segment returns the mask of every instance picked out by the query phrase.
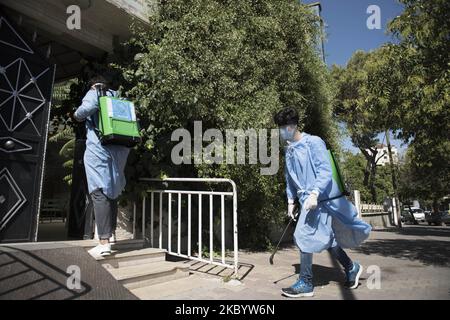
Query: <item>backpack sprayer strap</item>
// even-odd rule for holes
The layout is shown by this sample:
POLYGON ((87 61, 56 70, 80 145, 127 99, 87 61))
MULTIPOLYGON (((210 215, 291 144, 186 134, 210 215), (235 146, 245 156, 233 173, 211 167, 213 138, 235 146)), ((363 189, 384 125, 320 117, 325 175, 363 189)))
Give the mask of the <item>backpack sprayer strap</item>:
POLYGON ((340 194, 340 195, 325 199, 319 201, 318 203, 322 203, 328 201, 334 200, 339 198, 344 197, 347 195, 343 193, 340 194))
POLYGON ((99 127, 99 122, 100 104, 100 99, 101 95, 99 87, 97 87, 101 84, 94 84, 93 86, 95 89, 97 96, 98 109, 94 116, 92 118, 94 125, 94 131, 96 134, 99 140, 101 139, 101 133, 99 127))
MULTIPOLYGON (((325 199, 318 201, 318 203, 322 203, 328 201, 334 200, 343 197, 348 196, 349 194, 346 189, 343 193, 342 191, 341 194, 336 196, 325 199)), ((314 167, 315 169, 316 167, 311 155, 309 143, 307 149, 308 156, 310 161, 314 167)), ((334 162, 334 158, 333 156, 333 160, 334 162)), ((316 176, 315 172, 314 173, 316 176)))
MULTIPOLYGON (((100 93, 100 88, 99 88, 102 84, 104 87, 104 84, 102 83, 95 83, 93 86, 95 89, 97 96, 98 110, 96 114, 96 117, 93 117, 94 131, 96 134, 99 140, 101 140, 102 133, 101 132, 99 128, 100 107, 100 97, 104 96, 103 95, 101 91, 100 93)), ((111 89, 107 89, 105 92, 105 96, 107 92, 110 92, 113 97, 114 95, 114 94, 111 89)))

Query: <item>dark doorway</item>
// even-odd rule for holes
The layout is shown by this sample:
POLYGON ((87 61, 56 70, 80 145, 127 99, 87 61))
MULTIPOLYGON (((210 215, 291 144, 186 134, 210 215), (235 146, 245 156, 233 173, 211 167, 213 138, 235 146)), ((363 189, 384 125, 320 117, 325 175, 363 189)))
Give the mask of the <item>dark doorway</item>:
POLYGON ((0 242, 14 242, 35 241, 37 236, 37 228, 41 199, 45 155, 51 99, 55 70, 55 66, 36 50, 30 40, 26 38, 21 30, 0 11, 0 242))

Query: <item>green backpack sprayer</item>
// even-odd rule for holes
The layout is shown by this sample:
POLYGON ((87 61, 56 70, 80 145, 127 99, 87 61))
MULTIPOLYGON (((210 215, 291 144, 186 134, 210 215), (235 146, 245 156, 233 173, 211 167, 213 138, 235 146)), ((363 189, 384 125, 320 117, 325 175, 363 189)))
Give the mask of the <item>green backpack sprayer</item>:
POLYGON ((106 95, 106 90, 104 84, 96 84, 94 86, 97 92, 99 109, 98 118, 99 119, 96 132, 102 145, 120 145, 128 147, 133 147, 142 141, 139 132, 139 126, 136 117, 135 107, 133 102, 118 98, 106 95))
POLYGON ((339 188, 340 194, 340 195, 327 199, 320 201, 320 202, 332 200, 343 196, 349 196, 350 194, 343 179, 339 169, 338 164, 335 159, 335 157, 332 150, 328 149, 327 151, 330 162, 332 169, 332 178, 336 183, 339 188))

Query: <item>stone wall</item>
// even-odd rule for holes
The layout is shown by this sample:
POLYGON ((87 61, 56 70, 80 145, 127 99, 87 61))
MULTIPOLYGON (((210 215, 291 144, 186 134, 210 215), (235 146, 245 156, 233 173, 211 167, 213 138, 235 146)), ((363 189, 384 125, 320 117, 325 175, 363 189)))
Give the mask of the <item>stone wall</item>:
POLYGON ((391 215, 387 212, 382 212, 380 213, 363 213, 362 215, 362 219, 367 223, 371 225, 373 229, 383 229, 388 228, 393 226, 391 220, 391 215))

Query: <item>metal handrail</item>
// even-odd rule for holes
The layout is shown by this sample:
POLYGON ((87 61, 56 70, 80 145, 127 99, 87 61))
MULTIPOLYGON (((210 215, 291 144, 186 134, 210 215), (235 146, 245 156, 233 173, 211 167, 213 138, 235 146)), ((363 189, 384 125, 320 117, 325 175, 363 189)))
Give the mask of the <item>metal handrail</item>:
MULTIPOLYGON (((217 183, 229 183, 232 187, 232 192, 200 191, 178 190, 149 190, 151 199, 151 223, 151 245, 153 246, 154 197, 155 193, 160 195, 159 208, 159 247, 162 248, 162 196, 164 193, 168 194, 168 254, 176 256, 183 257, 193 260, 234 269, 235 276, 237 276, 238 268, 238 237, 237 214, 237 188, 234 180, 223 178, 164 178, 160 179, 156 178, 141 178, 140 181, 145 182, 194 182, 217 183), (172 244, 171 231, 171 198, 173 194, 178 194, 178 221, 180 221, 181 209, 181 194, 188 194, 188 253, 183 255, 180 251, 180 242, 181 224, 178 223, 178 230, 177 252, 172 251, 171 244, 172 244), (222 239, 221 256, 222 258, 220 262, 214 260, 213 255, 212 233, 213 229, 212 218, 213 214, 212 210, 213 196, 221 196, 221 231, 222 239), (233 196, 233 248, 234 254, 233 263, 227 263, 225 259, 225 196, 233 196), (208 260, 202 258, 202 246, 201 223, 202 207, 200 203, 202 195, 209 195, 210 203, 210 244, 210 256, 208 260), (191 195, 198 195, 199 199, 199 251, 197 257, 191 255, 191 195)), ((142 201, 142 236, 145 237, 145 224, 146 196, 144 196, 142 201)), ((136 231, 135 227, 136 219, 136 205, 134 202, 133 211, 134 218, 133 221, 133 237, 135 237, 136 231)))

